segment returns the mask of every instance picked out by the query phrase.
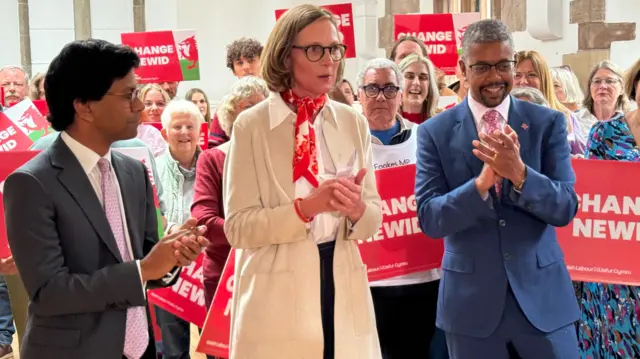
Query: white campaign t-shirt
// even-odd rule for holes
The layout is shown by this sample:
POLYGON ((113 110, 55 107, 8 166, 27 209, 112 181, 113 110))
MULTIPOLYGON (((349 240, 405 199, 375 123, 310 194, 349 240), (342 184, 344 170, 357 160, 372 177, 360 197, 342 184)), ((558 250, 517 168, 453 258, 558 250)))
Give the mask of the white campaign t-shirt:
MULTIPOLYGON (((372 143, 373 160, 375 170, 379 170, 396 167, 404 165, 416 164, 417 138, 417 126, 412 126, 410 137, 405 142, 398 144, 385 146, 380 144, 372 143)), ((370 282, 370 286, 397 286, 423 283, 441 279, 441 269, 434 269, 393 277, 388 279, 370 282)))

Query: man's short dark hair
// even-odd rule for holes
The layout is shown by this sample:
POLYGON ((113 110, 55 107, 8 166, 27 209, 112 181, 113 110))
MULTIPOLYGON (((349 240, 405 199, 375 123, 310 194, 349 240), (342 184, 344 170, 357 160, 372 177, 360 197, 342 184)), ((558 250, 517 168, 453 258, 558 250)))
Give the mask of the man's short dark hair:
POLYGON ((234 62, 239 60, 243 57, 250 60, 261 56, 264 47, 260 42, 253 38, 248 38, 244 37, 234 41, 229 45, 227 47, 227 67, 233 71, 234 71, 234 62))
POLYGON ((140 63, 140 59, 134 50, 126 46, 113 44, 103 40, 89 39, 76 41, 67 44, 53 60, 49 66, 45 79, 45 89, 46 99, 49 111, 48 119, 55 131, 64 131, 73 123, 75 114, 74 101, 78 100, 84 103, 101 100, 115 81, 128 75, 131 70, 138 67, 140 63))

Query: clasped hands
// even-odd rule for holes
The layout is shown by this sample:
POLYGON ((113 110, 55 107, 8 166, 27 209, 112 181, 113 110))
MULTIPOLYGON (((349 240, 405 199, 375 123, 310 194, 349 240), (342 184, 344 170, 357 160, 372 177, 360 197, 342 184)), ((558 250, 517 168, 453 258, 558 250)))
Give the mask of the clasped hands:
POLYGON ((520 145, 517 134, 508 124, 503 131, 496 130, 489 134, 479 133, 479 141, 475 139, 472 143, 474 147, 473 154, 485 163, 480 174, 475 180, 475 184, 480 194, 484 197, 495 183, 503 178, 508 179, 512 184, 517 185, 523 183, 526 175, 526 167, 520 156, 520 145))
POLYGON ((329 212, 338 212, 342 215, 347 217, 352 223, 356 223, 362 216, 366 207, 361 197, 362 193, 362 184, 367 169, 361 169, 355 176, 341 177, 324 181, 307 197, 300 202, 300 211, 308 218, 312 218, 319 214, 329 212))
POLYGON ((140 262, 141 273, 143 281, 154 280, 162 278, 176 266, 187 266, 191 264, 205 247, 210 243, 203 235, 206 230, 206 226, 200 226, 196 227, 196 218, 190 218, 181 226, 175 226, 171 228, 167 236, 163 237, 140 262))

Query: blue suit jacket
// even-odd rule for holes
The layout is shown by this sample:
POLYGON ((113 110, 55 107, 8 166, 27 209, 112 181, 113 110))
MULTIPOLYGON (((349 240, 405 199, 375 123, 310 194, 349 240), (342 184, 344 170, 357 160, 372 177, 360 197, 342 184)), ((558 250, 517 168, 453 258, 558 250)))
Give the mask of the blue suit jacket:
POLYGON ((575 294, 556 236, 554 226, 564 226, 571 222, 577 211, 578 200, 574 188, 575 176, 570 161, 570 153, 564 116, 556 111, 512 98, 507 122, 517 132, 521 146, 521 156, 527 167, 526 181, 520 195, 515 191, 507 179, 503 181, 500 201, 496 197, 496 193, 492 188, 489 199, 483 200, 475 187, 474 178, 480 174, 483 164, 472 152, 472 140, 478 139, 476 126, 466 99, 455 107, 440 114, 419 126, 418 131, 416 194, 420 226, 427 235, 434 238, 444 238, 445 248, 442 265, 443 272, 438 301, 437 326, 448 332, 482 338, 491 335, 499 325, 509 283, 521 308, 531 323, 542 332, 550 332, 576 321, 580 315, 575 294))

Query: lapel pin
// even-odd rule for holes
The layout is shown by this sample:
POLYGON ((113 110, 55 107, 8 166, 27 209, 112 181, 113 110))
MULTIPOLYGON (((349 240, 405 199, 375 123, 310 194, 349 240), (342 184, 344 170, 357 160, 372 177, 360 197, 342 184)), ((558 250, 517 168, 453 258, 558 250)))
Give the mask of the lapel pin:
POLYGON ((524 130, 528 130, 529 126, 525 123, 524 122, 521 126, 524 130))

